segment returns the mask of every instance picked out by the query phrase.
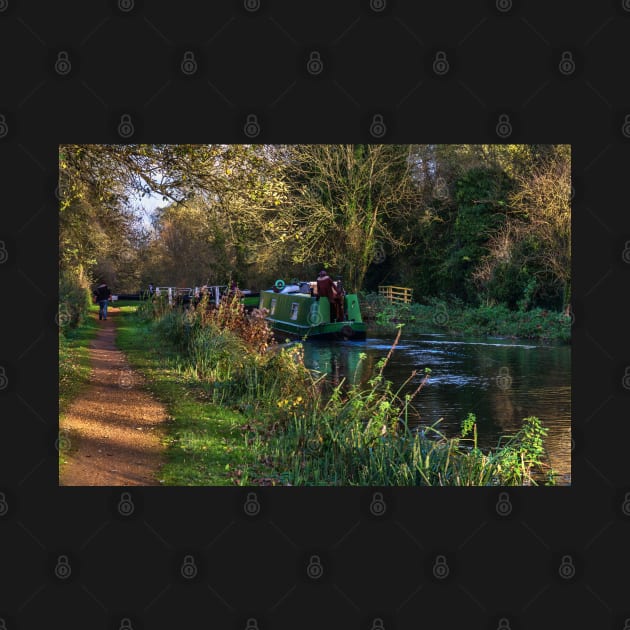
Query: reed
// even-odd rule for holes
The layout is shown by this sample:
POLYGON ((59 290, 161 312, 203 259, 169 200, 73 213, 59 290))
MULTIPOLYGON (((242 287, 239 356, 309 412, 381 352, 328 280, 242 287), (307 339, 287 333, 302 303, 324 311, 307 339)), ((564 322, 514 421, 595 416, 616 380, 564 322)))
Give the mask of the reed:
POLYGON ((396 349, 403 329, 400 325, 389 353, 378 364, 366 387, 358 384, 348 386, 343 380, 334 388, 304 368, 302 344, 280 349, 271 340, 263 315, 251 321, 232 303, 226 302, 223 307, 210 312, 200 309, 184 312, 172 310, 156 316, 155 330, 157 334, 180 349, 177 368, 187 382, 198 382, 205 401, 215 405, 236 408, 248 418, 240 431, 249 455, 247 462, 233 462, 239 473, 232 481, 241 485, 440 485, 535 485, 545 478, 544 441, 546 430, 537 417, 525 418, 521 430, 500 440, 495 448, 482 453, 477 444, 476 418, 471 414, 463 421, 460 435, 447 438, 436 424, 419 428, 409 423, 418 412, 411 403, 431 378, 428 368, 413 393, 402 395, 405 386, 416 376, 415 371, 397 390, 382 374, 396 349))

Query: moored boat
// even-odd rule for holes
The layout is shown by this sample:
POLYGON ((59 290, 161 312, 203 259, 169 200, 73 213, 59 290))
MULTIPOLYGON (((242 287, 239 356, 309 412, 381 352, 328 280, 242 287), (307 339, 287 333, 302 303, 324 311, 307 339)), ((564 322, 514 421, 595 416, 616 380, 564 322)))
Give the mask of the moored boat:
POLYGON ((366 325, 361 318, 358 296, 354 294, 344 294, 343 307, 344 318, 340 321, 331 321, 331 306, 327 297, 316 298, 311 289, 312 283, 305 282, 286 286, 280 280, 273 289, 261 291, 259 307, 267 309, 268 313, 266 318, 274 331, 288 336, 303 338, 364 340, 366 336, 366 325))

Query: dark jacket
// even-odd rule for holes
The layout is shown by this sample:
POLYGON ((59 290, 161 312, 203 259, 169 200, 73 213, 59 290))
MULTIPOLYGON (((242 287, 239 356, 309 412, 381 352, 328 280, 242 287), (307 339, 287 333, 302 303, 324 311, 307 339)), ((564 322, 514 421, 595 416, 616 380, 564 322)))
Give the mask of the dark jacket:
POLYGON ((111 292, 107 286, 97 288, 94 292, 94 294, 96 301, 108 300, 111 295, 111 292))
POLYGON ((338 299, 338 292, 331 278, 327 275, 318 278, 317 281, 318 296, 323 297, 327 297, 331 302, 338 299))

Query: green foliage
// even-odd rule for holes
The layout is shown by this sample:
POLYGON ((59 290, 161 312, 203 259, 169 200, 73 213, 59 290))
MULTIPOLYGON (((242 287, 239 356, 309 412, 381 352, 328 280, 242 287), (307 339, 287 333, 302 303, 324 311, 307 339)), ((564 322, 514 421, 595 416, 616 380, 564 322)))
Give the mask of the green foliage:
MULTIPOLYGON (((488 335, 565 342, 571 341, 571 319, 564 313, 541 308, 514 311, 501 304, 490 306, 466 307, 462 301, 456 298, 447 301, 436 298, 427 298, 428 304, 413 303, 401 305, 389 304, 377 294, 360 294, 362 313, 365 321, 374 321, 377 325, 393 330, 399 323, 405 323, 410 330, 419 331, 434 331, 447 330, 452 334, 459 334, 479 336, 488 335)), ((529 290, 534 291, 533 284, 529 290)))
POLYGON ((465 438, 473 429, 476 423, 476 417, 474 413, 469 413, 467 417, 462 421, 461 430, 461 436, 465 438))
POLYGON ((99 330, 95 318, 88 317, 75 327, 68 327, 58 337, 59 367, 59 411, 62 416, 71 402, 88 382, 90 371, 89 348, 90 342, 99 330))
POLYGON ((59 282, 59 306, 58 321, 62 332, 67 329, 75 328, 84 321, 88 313, 92 300, 91 294, 86 280, 82 274, 68 270, 64 270, 60 273, 59 282))
POLYGON ((209 404, 207 392, 192 374, 187 375, 181 371, 181 351, 157 333, 151 322, 140 318, 135 313, 125 312, 118 318, 116 343, 125 353, 132 366, 146 375, 147 387, 167 406, 170 418, 165 439, 168 459, 160 473, 160 481, 165 485, 185 486, 202 485, 211 486, 234 485, 225 470, 236 461, 246 461, 250 454, 239 434, 238 430, 245 420, 242 414, 225 406, 209 404))
POLYGON ((164 476, 167 483, 181 484, 300 485, 516 485, 539 483, 544 465, 544 430, 536 419, 526 419, 523 429, 486 454, 477 448, 476 418, 472 413, 463 421, 461 436, 447 439, 435 425, 419 431, 409 427, 409 418, 414 412, 411 404, 430 376, 430 369, 425 369, 423 378, 413 394, 402 396, 382 374, 400 338, 400 331, 388 355, 377 364, 367 386, 339 384, 331 389, 322 379, 315 379, 303 364, 303 349, 299 343, 283 348, 262 345, 243 344, 243 338, 234 332, 234 312, 228 307, 210 318, 173 309, 144 324, 137 316, 135 326, 147 326, 145 341, 125 332, 126 350, 133 344, 136 362, 150 353, 160 356, 153 364, 161 367, 154 373, 174 410, 175 422, 169 441, 170 460, 164 476), (239 435, 230 407, 244 413, 239 435))
POLYGON ((261 288, 278 276, 313 277, 321 265, 332 266, 350 288, 393 282, 413 287, 416 296, 457 297, 471 304, 503 304, 516 308, 530 279, 536 278, 536 289, 526 307, 564 308, 570 298, 570 146, 559 145, 130 145, 63 145, 60 149, 60 248, 62 269, 81 270, 94 280, 96 273, 118 291, 125 284, 131 292, 149 281, 184 286, 197 285, 231 273, 245 286, 261 288), (157 211, 152 231, 145 231, 132 212, 134 194, 144 196, 158 192, 168 206, 157 211))
POLYGON ((541 443, 546 431, 535 417, 525 419, 523 428, 494 450, 484 453, 477 447, 476 417, 472 413, 463 421, 461 437, 447 439, 434 425, 420 431, 410 428, 407 422, 412 394, 402 400, 382 376, 383 363, 366 390, 353 385, 345 394, 340 383, 325 402, 318 396, 304 406, 293 404, 283 422, 275 423, 273 431, 251 432, 249 438, 252 450, 264 467, 252 463, 247 469, 247 478, 256 481, 264 470, 263 482, 291 485, 512 485, 537 484, 544 472, 544 449, 541 443), (473 431, 472 445, 468 446, 466 436, 473 431))

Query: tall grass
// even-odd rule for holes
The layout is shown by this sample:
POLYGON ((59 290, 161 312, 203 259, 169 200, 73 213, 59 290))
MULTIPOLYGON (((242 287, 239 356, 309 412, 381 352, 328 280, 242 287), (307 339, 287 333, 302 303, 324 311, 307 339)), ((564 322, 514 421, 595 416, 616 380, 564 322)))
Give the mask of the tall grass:
POLYGON ((177 368, 187 382, 197 382, 206 402, 237 407, 246 413, 248 420, 242 428, 242 436, 252 456, 245 462, 234 462, 240 473, 234 480, 238 484, 342 485, 518 485, 539 483, 545 473, 543 441, 547 431, 536 417, 525 418, 520 432, 501 440, 493 450, 482 452, 476 444, 476 418, 471 413, 463 422, 460 436, 447 438, 440 431, 439 424, 419 429, 411 427, 410 419, 417 413, 412 403, 431 377, 428 368, 414 393, 402 395, 403 388, 416 376, 415 372, 397 389, 382 375, 400 340, 402 326, 387 356, 379 362, 366 387, 359 384, 349 386, 343 381, 334 388, 305 368, 300 343, 284 349, 275 344, 262 311, 246 317, 236 300, 226 300, 216 309, 209 309, 204 305, 185 311, 170 308, 159 314, 152 305, 150 315, 154 317, 156 333, 178 348, 177 368))
POLYGON ((303 364, 301 346, 297 345, 290 348, 281 348, 275 343, 272 332, 265 319, 266 312, 255 309, 247 315, 237 298, 224 298, 217 308, 211 308, 203 301, 197 306, 186 310, 145 306, 140 309, 140 317, 153 317, 156 333, 179 349, 177 367, 183 376, 198 381, 208 400, 216 404, 233 404, 257 410, 271 409, 277 400, 311 385, 310 374, 303 364))
POLYGON ((377 367, 377 372, 365 390, 356 384, 344 392, 343 383, 338 385, 327 400, 316 398, 278 401, 281 422, 276 422, 272 431, 250 433, 248 437, 252 449, 266 465, 266 470, 253 468, 247 472, 252 481, 267 482, 276 480, 289 485, 441 485, 520 485, 537 484, 545 474, 543 439, 547 431, 536 417, 526 418, 519 433, 501 440, 496 448, 485 453, 477 447, 475 415, 471 414, 463 421, 461 435, 447 439, 439 430, 438 424, 420 429, 409 428, 408 420, 413 411, 410 403, 429 379, 428 372, 414 393, 402 397, 381 374, 400 337, 400 330, 390 353, 377 367))

